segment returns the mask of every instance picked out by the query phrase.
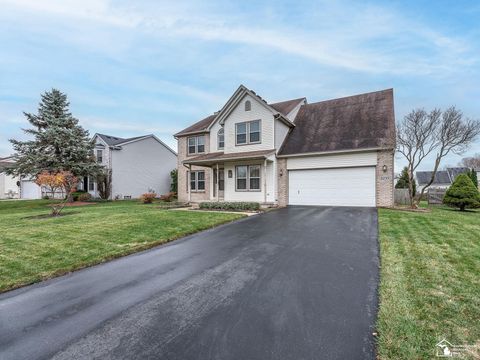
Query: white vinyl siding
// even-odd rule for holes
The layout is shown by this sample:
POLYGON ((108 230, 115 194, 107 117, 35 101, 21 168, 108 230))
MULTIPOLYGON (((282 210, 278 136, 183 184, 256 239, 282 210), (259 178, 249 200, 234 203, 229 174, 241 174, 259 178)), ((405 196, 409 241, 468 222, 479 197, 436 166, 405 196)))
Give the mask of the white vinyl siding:
MULTIPOLYGON (((225 144, 224 153, 230 153, 252 151, 275 149, 274 138, 274 118, 272 112, 267 109, 266 107, 259 103, 259 100, 246 95, 233 110, 225 120, 224 126, 225 132, 225 144), (248 144, 248 131, 247 134, 247 144, 242 144, 241 146, 237 146, 236 137, 236 124, 252 121, 261 119, 260 130, 260 141, 255 143, 248 144), (251 111, 245 111, 245 101, 251 101, 251 111)), ((212 128, 212 131, 215 127, 217 132, 216 123, 212 128)))
POLYGON ((375 166, 377 162, 377 153, 374 151, 370 152, 355 153, 343 154, 328 155, 314 156, 289 157, 287 161, 287 170, 304 169, 336 168, 343 167, 368 166, 375 166))
POLYGON ((374 207, 376 203, 375 192, 375 167, 364 167, 325 169, 293 170, 288 171, 289 181, 289 205, 314 205, 337 206, 355 206, 374 207))

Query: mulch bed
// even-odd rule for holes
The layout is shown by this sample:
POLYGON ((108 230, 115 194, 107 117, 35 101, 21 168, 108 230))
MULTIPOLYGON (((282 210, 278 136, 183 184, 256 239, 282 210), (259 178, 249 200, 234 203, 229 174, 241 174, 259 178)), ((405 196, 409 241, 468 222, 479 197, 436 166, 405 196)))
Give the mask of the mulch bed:
POLYGON ((30 216, 22 218, 24 219, 29 219, 38 220, 42 219, 55 218, 72 215, 80 213, 78 212, 68 212, 66 213, 60 213, 60 214, 56 216, 52 216, 49 212, 49 214, 45 214, 30 216))
MULTIPOLYGON (((90 205, 95 205, 98 203, 92 202, 85 202, 75 201, 77 202, 70 203, 66 203, 65 206, 66 207, 87 206, 90 205)), ((48 206, 58 206, 62 204, 60 204, 51 204, 48 206)))

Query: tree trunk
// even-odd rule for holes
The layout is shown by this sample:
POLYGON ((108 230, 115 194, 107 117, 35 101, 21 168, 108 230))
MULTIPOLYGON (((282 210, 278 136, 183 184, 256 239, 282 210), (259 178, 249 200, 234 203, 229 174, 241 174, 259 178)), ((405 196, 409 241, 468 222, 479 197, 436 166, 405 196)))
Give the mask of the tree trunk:
POLYGON ((74 201, 72 192, 72 188, 66 186, 65 188, 66 194, 67 192, 66 197, 66 201, 69 203, 73 203, 74 201))
POLYGON ((465 211, 466 204, 465 206, 465 204, 461 204, 460 207, 460 211, 465 211))

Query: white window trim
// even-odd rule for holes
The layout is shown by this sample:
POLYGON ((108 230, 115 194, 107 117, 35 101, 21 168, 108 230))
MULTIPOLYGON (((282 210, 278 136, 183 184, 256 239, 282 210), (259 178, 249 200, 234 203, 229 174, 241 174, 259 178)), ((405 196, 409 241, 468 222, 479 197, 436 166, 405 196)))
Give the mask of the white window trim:
POLYGON ((205 135, 198 135, 196 136, 191 136, 187 138, 187 155, 201 154, 205 153, 205 145, 206 147, 205 135), (203 138, 204 139, 203 144, 204 150, 200 152, 198 149, 199 144, 198 141, 199 138, 203 138), (195 150, 194 152, 190 152, 190 139, 195 139, 195 144, 194 146, 195 150))
MULTIPOLYGON (((252 164, 250 165, 236 165, 235 168, 235 191, 238 192, 261 192, 262 190, 262 165, 258 164, 252 164), (251 165, 252 167, 254 166, 259 168, 259 189, 250 189, 250 169, 251 165), (246 189, 238 189, 238 183, 237 168, 239 167, 245 167, 247 168, 246 177, 246 189)), ((245 178, 241 178, 239 179, 243 179, 245 178)))
POLYGON ((217 135, 217 147, 219 150, 223 150, 225 146, 225 133, 224 128, 222 128, 218 130, 217 135), (224 137, 223 138, 223 146, 220 146, 220 136, 224 137), (219 133, 222 132, 221 134, 219 133))
POLYGON ((96 149, 96 155, 97 163, 103 163, 103 153, 104 155, 103 149, 96 149), (100 152, 100 158, 98 155, 100 152))
POLYGON ((257 144, 261 144, 262 136, 262 123, 261 119, 256 119, 258 120, 254 120, 243 122, 241 122, 235 123, 235 145, 238 146, 250 145, 257 144), (250 124, 255 122, 259 122, 259 140, 254 142, 250 141, 250 124), (237 129, 239 124, 245 124, 246 126, 246 142, 244 143, 238 143, 238 139, 237 134, 238 136, 237 129))
POLYGON ((206 190, 206 175, 204 170, 194 170, 190 172, 187 172, 188 174, 189 187, 191 192, 199 193, 207 191, 206 190), (198 183, 199 181, 203 181, 204 183, 204 189, 202 190, 198 190, 198 183), (195 188, 192 188, 191 182, 192 184, 191 174, 195 174, 195 180, 193 180, 194 184, 195 184, 195 188), (202 172, 204 173, 204 178, 203 180, 199 180, 198 177, 198 173, 199 173, 202 172))

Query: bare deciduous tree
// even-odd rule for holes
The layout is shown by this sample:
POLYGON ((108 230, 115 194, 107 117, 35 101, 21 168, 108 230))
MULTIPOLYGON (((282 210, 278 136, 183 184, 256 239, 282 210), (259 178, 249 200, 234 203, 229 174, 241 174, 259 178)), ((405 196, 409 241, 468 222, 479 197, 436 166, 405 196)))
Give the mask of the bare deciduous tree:
POLYGON ((478 153, 471 157, 469 157, 463 158, 459 164, 461 166, 471 168, 478 170, 480 170, 480 153, 478 153))
POLYGON ((397 125, 397 149, 407 160, 408 164, 407 166, 410 183, 413 184, 415 172, 424 159, 435 152, 435 160, 431 178, 428 183, 424 186, 419 194, 414 194, 413 189, 411 185, 409 189, 410 203, 412 207, 418 207, 419 202, 426 190, 433 182, 442 159, 450 153, 462 154, 480 133, 480 124, 478 121, 464 118, 462 112, 454 107, 451 107, 443 112, 439 109, 435 109, 428 113, 423 109, 417 109, 412 111, 404 117, 403 121, 397 125))

